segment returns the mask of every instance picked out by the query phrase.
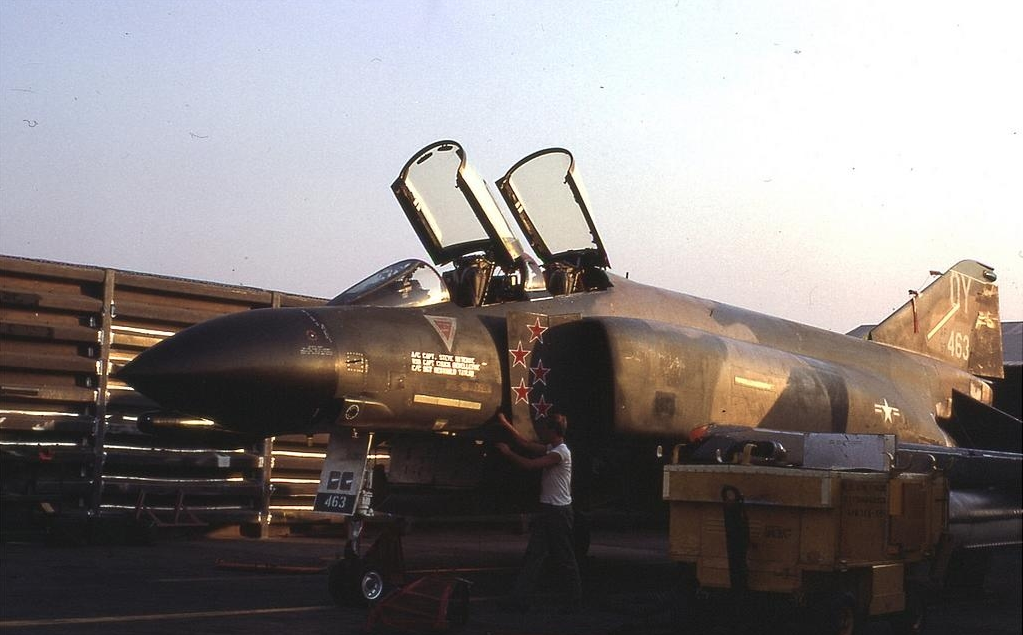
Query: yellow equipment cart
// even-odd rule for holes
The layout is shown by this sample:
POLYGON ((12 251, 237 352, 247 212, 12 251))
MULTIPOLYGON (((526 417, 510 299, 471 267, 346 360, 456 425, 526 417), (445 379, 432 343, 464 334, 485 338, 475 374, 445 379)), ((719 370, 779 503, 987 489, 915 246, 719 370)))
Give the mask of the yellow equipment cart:
MULTIPOLYGON (((945 531, 948 511, 948 486, 939 470, 913 474, 892 469, 873 471, 738 464, 669 464, 664 469, 663 496, 670 508, 670 558, 690 565, 696 596, 725 595, 728 599, 726 617, 761 619, 741 604, 756 606, 768 597, 781 602, 794 627, 802 625, 812 632, 852 633, 858 622, 872 616, 888 616, 897 632, 918 632, 924 607, 911 571, 934 555, 945 531)), ((688 602, 688 610, 698 606, 698 602, 688 602)), ((678 615, 685 621, 696 616, 678 615)))

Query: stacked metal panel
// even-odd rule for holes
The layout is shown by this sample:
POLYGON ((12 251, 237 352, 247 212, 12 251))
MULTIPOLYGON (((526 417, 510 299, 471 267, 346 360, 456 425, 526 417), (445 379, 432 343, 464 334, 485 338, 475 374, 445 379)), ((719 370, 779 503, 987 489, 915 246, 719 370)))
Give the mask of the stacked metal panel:
POLYGON ((291 519, 310 507, 326 438, 316 439, 311 448, 304 437, 279 440, 284 453, 275 460, 272 440, 257 441, 211 431, 208 422, 163 416, 144 419, 143 431, 139 427, 140 416, 157 406, 114 378, 114 373, 140 351, 197 322, 223 314, 264 307, 317 305, 323 300, 269 291, 91 267, 0 256, 0 457, 4 525, 28 523, 41 514, 57 517, 129 517, 153 524, 268 522, 273 508, 289 510, 291 519), (282 466, 281 483, 275 483, 271 468, 278 459, 282 466))

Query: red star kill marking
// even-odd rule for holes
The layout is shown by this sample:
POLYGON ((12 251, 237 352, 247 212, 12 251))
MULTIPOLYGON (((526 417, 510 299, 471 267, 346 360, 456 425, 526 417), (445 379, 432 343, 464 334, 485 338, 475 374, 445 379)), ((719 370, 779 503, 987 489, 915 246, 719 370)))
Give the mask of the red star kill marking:
POLYGON ((525 379, 520 379, 519 386, 511 388, 515 395, 515 403, 526 402, 528 403, 528 397, 530 388, 525 385, 525 379))
POLYGON ((541 383, 545 385, 547 376, 551 369, 543 366, 542 360, 538 360, 536 367, 531 367, 530 370, 534 377, 534 384, 541 383))
POLYGON ((539 401, 530 405, 536 410, 536 418, 543 418, 547 416, 548 412, 553 406, 555 404, 545 402, 545 396, 541 394, 539 401))
POLYGON ((546 330, 548 330, 548 327, 541 325, 539 317, 537 317, 533 325, 527 326, 531 333, 530 343, 537 341, 543 344, 543 335, 546 330))
POLYGON ((532 352, 522 348, 521 341, 519 341, 515 350, 509 349, 509 353, 511 353, 514 359, 513 358, 512 369, 517 365, 522 365, 520 366, 527 367, 525 360, 527 356, 532 352))

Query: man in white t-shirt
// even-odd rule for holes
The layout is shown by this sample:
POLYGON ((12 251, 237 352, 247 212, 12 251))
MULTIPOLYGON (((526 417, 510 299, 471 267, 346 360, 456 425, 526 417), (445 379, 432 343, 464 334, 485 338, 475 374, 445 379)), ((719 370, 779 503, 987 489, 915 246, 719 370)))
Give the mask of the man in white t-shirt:
POLYGON ((514 585, 512 607, 522 609, 529 606, 529 595, 533 593, 545 563, 549 558, 554 573, 562 578, 566 608, 571 610, 578 607, 581 597, 581 582, 574 549, 571 486, 572 466, 571 453, 565 442, 567 419, 563 414, 551 413, 537 421, 535 428, 541 441, 532 441, 520 434, 502 413, 498 415, 499 422, 509 432, 518 452, 514 451, 506 443, 498 443, 494 446, 519 467, 528 470, 541 470, 540 512, 531 521, 531 532, 523 568, 514 585))

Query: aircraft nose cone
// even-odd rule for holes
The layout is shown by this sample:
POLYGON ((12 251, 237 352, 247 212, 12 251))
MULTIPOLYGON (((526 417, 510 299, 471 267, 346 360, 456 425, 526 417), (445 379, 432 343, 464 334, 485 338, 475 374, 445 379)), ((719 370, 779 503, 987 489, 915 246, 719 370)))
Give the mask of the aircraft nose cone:
POLYGON ((308 425, 315 411, 333 398, 336 384, 335 359, 337 352, 328 330, 308 312, 301 309, 261 309, 220 317, 191 327, 144 351, 115 375, 166 409, 211 419, 231 429, 268 436, 286 431, 300 431, 308 425))

